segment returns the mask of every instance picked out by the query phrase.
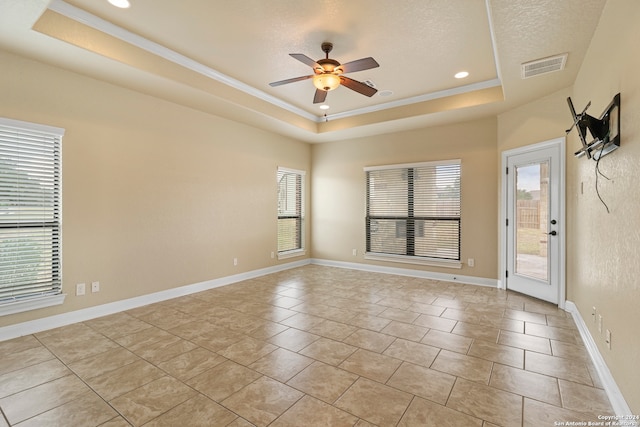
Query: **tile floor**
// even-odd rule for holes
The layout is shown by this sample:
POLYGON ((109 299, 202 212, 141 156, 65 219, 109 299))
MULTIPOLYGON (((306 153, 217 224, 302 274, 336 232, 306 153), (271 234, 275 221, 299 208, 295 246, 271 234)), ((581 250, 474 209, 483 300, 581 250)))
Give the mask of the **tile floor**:
POLYGON ((548 304, 518 294, 476 286, 311 265, 188 296, 0 343, 0 427, 8 426, 230 426, 521 426, 552 426, 556 422, 597 420, 597 415, 613 413, 570 315, 548 304))

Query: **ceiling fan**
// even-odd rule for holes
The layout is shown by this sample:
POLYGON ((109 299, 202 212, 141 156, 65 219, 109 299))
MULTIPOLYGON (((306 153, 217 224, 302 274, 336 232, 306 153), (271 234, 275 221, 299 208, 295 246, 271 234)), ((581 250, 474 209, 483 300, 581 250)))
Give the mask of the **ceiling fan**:
POLYGON ((328 91, 335 90, 340 84, 354 91, 369 97, 373 96, 378 90, 364 83, 352 79, 342 74, 365 70, 379 67, 379 64, 371 57, 364 58, 343 64, 333 59, 329 59, 329 53, 333 48, 333 43, 325 42, 320 46, 327 56, 323 59, 316 61, 303 54, 296 53, 289 55, 312 68, 315 74, 292 78, 271 83, 269 85, 273 87, 304 80, 312 79, 316 90, 313 103, 321 103, 325 101, 328 91))

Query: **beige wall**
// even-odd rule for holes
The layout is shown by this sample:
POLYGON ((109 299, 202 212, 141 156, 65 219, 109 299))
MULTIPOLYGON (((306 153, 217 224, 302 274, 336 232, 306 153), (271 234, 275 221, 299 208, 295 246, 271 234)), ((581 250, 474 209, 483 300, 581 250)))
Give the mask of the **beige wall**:
POLYGON ((567 300, 575 303, 590 332, 633 413, 640 413, 640 371, 636 368, 640 357, 640 340, 637 329, 640 324, 640 291, 639 287, 640 265, 638 258, 640 247, 640 105, 640 91, 638 43, 640 39, 640 3, 635 0, 609 0, 573 88, 561 91, 498 116, 499 151, 546 140, 564 135, 564 131, 572 123, 565 97, 571 96, 577 110, 581 111, 588 102, 593 102, 587 113, 598 118, 616 93, 620 92, 622 99, 622 144, 619 150, 602 159, 599 167, 611 180, 599 179, 600 192, 612 212, 608 214, 595 193, 595 162, 584 158, 575 158, 573 153, 581 147, 575 130, 569 134, 566 145, 567 163, 567 300), (612 350, 606 347, 603 333, 599 332, 591 316, 593 305, 603 317, 603 328, 612 330, 612 350))
POLYGON ((535 101, 509 111, 498 116, 498 150, 497 154, 500 158, 503 151, 554 139, 565 136, 565 131, 571 123, 572 119, 565 99, 572 94, 569 87, 535 101))
POLYGON ((310 145, 186 108, 6 53, 0 52, 0 116, 65 128, 63 148, 63 288, 68 295, 64 305, 0 318, 2 326, 276 265, 278 261, 271 258, 271 252, 276 250, 277 215, 276 172, 278 165, 310 171, 310 145), (75 283, 101 281, 100 293, 75 297, 75 283), (233 257, 238 257, 238 266, 233 266, 233 257))
POLYGON ((313 257, 328 260, 382 265, 493 279, 497 279, 497 195, 495 190, 498 170, 496 152, 496 118, 420 130, 314 145, 312 150, 313 244, 313 257), (475 267, 463 266, 462 270, 368 261, 363 259, 365 248, 365 176, 362 168, 368 166, 454 159, 462 159, 462 238, 461 256, 464 262, 469 258, 475 258, 475 267), (357 249, 357 256, 352 256, 352 249, 357 249))
MULTIPOLYGON (((595 162, 585 159, 570 159, 568 166, 568 202, 571 207, 569 221, 573 226, 569 249, 572 256, 568 266, 569 298, 575 302, 587 324, 605 360, 633 413, 640 414, 640 336, 637 329, 640 324, 640 169, 640 80, 637 73, 640 68, 639 44, 640 40, 640 3, 636 0, 608 0, 599 25, 575 83, 572 97, 577 109, 581 109, 591 100, 590 114, 598 117, 616 93, 621 92, 621 148, 600 160, 600 170, 612 180, 600 179, 598 183, 601 196, 609 206, 610 214, 599 201, 595 191, 595 162), (603 317, 603 328, 612 331, 612 349, 607 349, 603 336, 590 319, 593 305, 603 317), (580 183, 584 185, 584 194, 580 193, 580 183)), ((577 149, 579 145, 575 131, 569 139, 573 150, 577 149)))

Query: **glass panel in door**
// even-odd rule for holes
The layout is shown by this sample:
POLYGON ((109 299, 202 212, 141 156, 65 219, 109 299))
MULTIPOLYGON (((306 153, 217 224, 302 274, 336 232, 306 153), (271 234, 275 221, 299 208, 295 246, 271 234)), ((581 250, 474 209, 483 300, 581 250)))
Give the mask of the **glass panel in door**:
POLYGON ((548 220, 549 214, 549 161, 540 162, 516 167, 516 193, 515 197, 516 203, 515 223, 516 235, 516 250, 515 269, 517 274, 546 282, 549 282, 548 220))

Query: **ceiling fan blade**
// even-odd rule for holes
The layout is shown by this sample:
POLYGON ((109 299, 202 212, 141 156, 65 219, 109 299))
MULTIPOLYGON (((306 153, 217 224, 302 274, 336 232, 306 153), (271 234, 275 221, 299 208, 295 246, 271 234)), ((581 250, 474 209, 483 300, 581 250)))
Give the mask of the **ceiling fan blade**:
POLYGON ((270 83, 268 84, 273 87, 295 82, 309 79, 313 77, 313 75, 307 75, 309 76, 304 76, 293 78, 288 79, 270 83))
POLYGON ((379 67, 379 65, 372 57, 364 58, 346 63, 341 65, 341 67, 344 71, 342 72, 347 73, 352 72, 361 71, 374 68, 379 67))
POLYGON ((313 102, 315 104, 319 103, 323 103, 325 101, 328 92, 320 89, 316 89, 313 102))
POLYGON ((354 91, 366 96, 370 97, 377 93, 377 89, 371 87, 365 84, 355 80, 349 78, 344 76, 340 76, 340 80, 342 85, 354 91))
POLYGON ((303 54, 290 54, 290 56, 311 67, 314 69, 318 69, 316 68, 322 69, 322 67, 314 60, 303 54))

